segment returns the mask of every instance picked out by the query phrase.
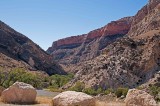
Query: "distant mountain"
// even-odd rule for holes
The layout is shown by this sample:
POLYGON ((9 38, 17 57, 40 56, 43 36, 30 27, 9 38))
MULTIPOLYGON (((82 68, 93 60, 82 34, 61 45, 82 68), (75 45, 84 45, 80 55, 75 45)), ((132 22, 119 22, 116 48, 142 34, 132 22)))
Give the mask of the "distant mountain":
POLYGON ((65 66, 66 64, 67 66, 65 69, 69 68, 68 70, 70 70, 69 66, 68 68, 68 65, 72 65, 85 61, 92 59, 98 56, 105 47, 111 43, 112 43, 118 38, 120 38, 127 34, 130 28, 132 20, 132 17, 126 17, 116 21, 112 21, 112 22, 103 27, 92 31, 87 34, 86 34, 75 36, 70 37, 58 40, 58 41, 53 42, 52 47, 51 47, 46 51, 49 53, 53 56, 53 60, 54 60, 65 66))
MULTIPOLYGON (((66 45, 66 39, 61 40, 54 42, 52 48, 48 49, 48 52, 52 53, 54 56, 61 56, 57 60, 62 64, 69 65, 66 67, 70 67, 68 70, 75 73, 74 79, 64 86, 63 88, 68 88, 75 85, 79 81, 83 82, 86 88, 91 87, 95 88, 102 87, 103 89, 110 88, 125 87, 134 88, 142 84, 146 83, 150 83, 150 81, 155 83, 159 83, 160 75, 160 0, 149 0, 148 4, 143 7, 135 16, 126 19, 119 20, 115 22, 112 22, 106 26, 98 30, 92 31, 93 32, 102 31, 102 29, 106 29, 110 27, 110 32, 106 31, 105 37, 101 36, 99 38, 99 33, 95 33, 95 35, 90 38, 95 38, 90 42, 80 43, 76 47, 72 48, 55 48, 60 46, 58 42, 61 42, 61 45, 66 45), (117 26, 121 28, 124 30, 117 30, 117 26), (77 62, 70 62, 71 60, 77 62), (126 24, 118 24, 120 23, 124 23, 126 24), (109 33, 111 32, 117 32, 115 33, 109 33), (122 35, 120 36, 114 36, 116 35, 122 35), (84 47, 81 49, 79 48, 84 47)), ((81 36, 77 36, 77 38, 81 37, 83 38, 89 34, 81 36)), ((71 45, 72 40, 70 40, 71 45)), ((80 41, 82 40, 77 40, 80 41)))
POLYGON ((49 54, 48 54, 43 50, 36 44, 30 40, 30 39, 23 35, 19 33, 1 21, 0 22, 0 67, 3 67, 7 69, 17 67, 24 68, 31 71, 36 70, 43 71, 50 75, 55 74, 67 74, 64 71, 58 64, 51 60, 51 58, 49 54))

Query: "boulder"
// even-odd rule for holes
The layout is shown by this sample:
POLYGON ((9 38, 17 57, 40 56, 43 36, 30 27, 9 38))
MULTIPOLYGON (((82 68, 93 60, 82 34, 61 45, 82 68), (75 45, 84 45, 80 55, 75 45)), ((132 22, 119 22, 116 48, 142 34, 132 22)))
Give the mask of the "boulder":
POLYGON ((156 102, 152 96, 146 92, 141 90, 134 89, 130 89, 128 92, 128 93, 125 100, 126 106, 157 106, 156 102))
POLYGON ((11 103, 27 103, 25 104, 30 103, 34 103, 36 98, 37 93, 35 88, 29 84, 28 84, 21 82, 17 82, 15 83, 11 86, 2 92, 2 93, 1 97, 4 102, 11 103))
POLYGON ((70 91, 66 91, 61 93, 60 94, 53 98, 53 105, 56 106, 95 106, 95 99, 91 96, 81 92, 70 91))
POLYGON ((0 97, 2 93, 5 89, 4 87, 0 86, 0 97))

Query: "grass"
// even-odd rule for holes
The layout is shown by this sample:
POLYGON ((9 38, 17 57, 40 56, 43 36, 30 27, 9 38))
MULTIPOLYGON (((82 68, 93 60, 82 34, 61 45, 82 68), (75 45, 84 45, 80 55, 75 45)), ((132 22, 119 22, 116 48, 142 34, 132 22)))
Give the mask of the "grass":
POLYGON ((44 97, 37 97, 36 100, 37 104, 49 104, 47 105, 52 106, 53 103, 52 98, 44 97))
POLYGON ((125 103, 115 102, 109 102, 97 101, 96 104, 96 106, 126 106, 125 103))

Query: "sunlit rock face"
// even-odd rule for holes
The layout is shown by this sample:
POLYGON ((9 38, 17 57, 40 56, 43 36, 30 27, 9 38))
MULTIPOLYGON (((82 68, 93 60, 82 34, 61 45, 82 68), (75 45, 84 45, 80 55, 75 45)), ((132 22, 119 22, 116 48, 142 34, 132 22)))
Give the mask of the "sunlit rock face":
MULTIPOLYGON (((73 72, 75 72, 75 76, 73 80, 71 80, 68 84, 63 87, 65 89, 75 85, 78 81, 80 81, 84 83, 86 88, 88 88, 92 87, 97 89, 100 87, 104 89, 111 88, 115 89, 119 87, 123 87, 134 88, 150 81, 150 79, 154 78, 156 76, 158 78, 160 70, 160 25, 160 20, 159 13, 160 15, 159 6, 159 0, 153 0, 146 5, 140 10, 138 12, 132 19, 131 26, 129 31, 126 36, 125 36, 110 43, 108 46, 104 45, 101 52, 96 57, 92 59, 88 59, 87 61, 81 62, 76 65, 73 66, 69 69, 73 72)), ((105 43, 99 43, 102 41, 97 41, 98 43, 102 45, 96 46, 92 41, 90 48, 94 47, 94 50, 98 50, 95 48, 100 48, 105 43)), ((91 51, 94 53, 97 51, 91 51)), ((87 56, 84 57, 87 58, 87 56)))
POLYGON ((105 47, 116 40, 116 39, 120 38, 126 34, 127 34, 130 28, 132 20, 132 17, 126 17, 119 20, 110 22, 110 23, 103 27, 89 32, 90 33, 86 34, 75 36, 70 37, 58 40, 58 41, 53 42, 52 46, 48 48, 47 52, 51 54, 53 56, 53 60, 55 60, 60 63, 64 65, 71 64, 75 64, 88 60, 92 59, 98 56, 105 47))

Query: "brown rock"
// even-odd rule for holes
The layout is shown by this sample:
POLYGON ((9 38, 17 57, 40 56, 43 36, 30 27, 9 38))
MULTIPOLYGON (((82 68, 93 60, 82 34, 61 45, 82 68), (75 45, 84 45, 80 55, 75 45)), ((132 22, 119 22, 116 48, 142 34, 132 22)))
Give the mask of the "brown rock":
POLYGON ((70 91, 66 91, 61 93, 60 94, 53 98, 53 105, 56 106, 95 106, 95 99, 93 97, 81 92, 70 91))
POLYGON ((135 89, 130 89, 128 92, 128 93, 125 100, 126 106, 158 106, 156 103, 156 102, 153 97, 144 91, 135 89))
POLYGON ((28 84, 21 82, 17 82, 15 83, 7 89, 2 92, 2 97, 1 95, 2 100, 8 103, 34 103, 36 98, 37 93, 34 87, 28 84))

